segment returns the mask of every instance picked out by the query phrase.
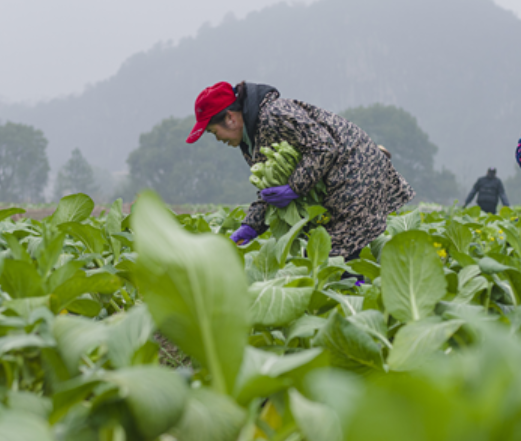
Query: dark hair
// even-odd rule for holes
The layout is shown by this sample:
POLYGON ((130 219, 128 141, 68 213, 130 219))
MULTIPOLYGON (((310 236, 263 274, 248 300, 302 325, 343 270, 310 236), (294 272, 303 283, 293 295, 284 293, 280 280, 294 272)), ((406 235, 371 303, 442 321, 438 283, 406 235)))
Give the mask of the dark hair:
POLYGON ((226 108, 220 112, 213 116, 209 123, 209 125, 219 124, 224 125, 225 118, 229 110, 230 111, 242 111, 244 102, 246 95, 246 91, 245 82, 243 81, 236 85, 234 89, 236 96, 236 101, 226 108))
POLYGON ((496 168, 492 167, 487 170, 487 177, 495 177, 496 175, 496 168))

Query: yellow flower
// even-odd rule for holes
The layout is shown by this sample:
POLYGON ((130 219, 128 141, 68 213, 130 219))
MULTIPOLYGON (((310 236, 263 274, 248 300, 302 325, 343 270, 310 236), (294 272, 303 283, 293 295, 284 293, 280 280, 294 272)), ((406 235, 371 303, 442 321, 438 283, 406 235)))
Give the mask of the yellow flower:
POLYGON ((434 245, 436 248, 442 248, 442 244, 438 243, 435 242, 434 245))
POLYGON ((447 257, 447 253, 446 250, 442 249, 440 250, 437 251, 437 252, 440 258, 445 259, 447 257))
POLYGON ((481 230, 477 229, 474 231, 479 234, 483 233, 482 232, 481 230))
POLYGON ((504 234, 503 230, 499 230, 499 232, 498 230, 499 234, 504 234))
POLYGON ((504 236, 500 236, 500 240, 504 240, 504 236))
POLYGON ((491 236, 490 241, 495 241, 495 239, 496 238, 492 237, 491 236))

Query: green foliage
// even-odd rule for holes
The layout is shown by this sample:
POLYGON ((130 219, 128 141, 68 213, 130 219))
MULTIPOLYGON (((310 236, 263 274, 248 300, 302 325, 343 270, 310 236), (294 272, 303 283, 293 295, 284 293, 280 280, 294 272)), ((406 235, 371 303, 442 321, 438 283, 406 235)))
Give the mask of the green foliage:
POLYGON ((365 107, 360 107, 349 109, 341 113, 342 116, 356 124, 369 134, 376 144, 385 146, 392 153, 392 163, 412 186, 417 193, 416 200, 432 201, 442 203, 451 203, 459 194, 458 186, 455 175, 444 167, 441 172, 434 169, 434 158, 439 148, 430 141, 428 136, 419 126, 416 119, 411 114, 400 108, 378 104, 365 107))
POLYGON ((59 200, 63 197, 69 194, 84 193, 93 197, 99 190, 95 182, 93 169, 83 156, 80 150, 77 148, 72 151, 70 159, 62 166, 57 175, 54 188, 54 196, 55 200, 59 200))
POLYGON ((154 319, 163 333, 178 344, 183 351, 197 359, 210 373, 213 388, 220 393, 230 392, 241 363, 246 342, 247 319, 245 312, 248 304, 245 294, 247 287, 246 278, 240 269, 240 262, 230 242, 223 238, 211 235, 194 236, 184 231, 168 211, 151 194, 144 194, 139 198, 132 225, 137 237, 136 248, 139 254, 137 269, 139 287, 144 291, 144 298, 154 319))
POLYGON ((241 207, 194 215, 175 215, 153 193, 142 194, 130 219, 121 215, 121 201, 115 201, 108 216, 90 217, 92 202, 84 193, 63 198, 54 215, 40 222, 0 220, 0 434, 15 440, 155 440, 175 438, 180 441, 383 440, 518 439, 521 410, 521 230, 517 211, 504 207, 498 215, 484 214, 478 209, 445 209, 435 212, 414 211, 389 217, 387 232, 362 251, 360 259, 345 263, 341 257, 330 257, 330 239, 322 226, 303 233, 302 226, 321 213, 312 207, 303 221, 277 241, 269 231, 242 248, 236 246, 227 238, 246 215, 241 207), (180 369, 158 366, 159 348, 155 336, 158 331, 191 357, 191 364, 180 369), (355 284, 356 279, 340 280, 344 270, 365 275, 365 284, 355 284))
POLYGON ((43 202, 43 191, 48 179, 49 165, 46 152, 48 142, 41 131, 26 125, 7 122, 3 125, 0 124, 0 200, 8 202, 43 202))
POLYGON ((238 148, 234 150, 217 142, 212 135, 205 134, 196 144, 186 144, 186 138, 195 121, 190 117, 183 119, 170 118, 163 121, 147 133, 141 134, 139 147, 130 154, 127 161, 130 170, 127 185, 117 194, 127 200, 132 200, 136 192, 146 188, 152 188, 161 195, 164 200, 171 204, 206 203, 236 204, 250 202, 255 196, 255 188, 248 183, 248 166, 238 148))

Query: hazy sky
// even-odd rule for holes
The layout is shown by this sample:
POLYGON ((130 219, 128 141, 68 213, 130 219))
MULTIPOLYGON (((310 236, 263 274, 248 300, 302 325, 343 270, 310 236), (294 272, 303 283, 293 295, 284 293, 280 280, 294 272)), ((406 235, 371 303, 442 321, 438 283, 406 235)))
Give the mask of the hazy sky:
MULTIPOLYGON (((177 41, 184 36, 194 35, 204 22, 218 24, 226 14, 233 12, 239 19, 252 12, 285 0, 0 0, 0 99, 8 101, 30 101, 81 92, 85 85, 102 80, 114 74, 125 59, 137 52, 148 49, 159 41, 177 41)), ((521 18, 521 0, 495 0, 498 4, 515 11, 521 18)), ((287 3, 310 3, 318 0, 286 0, 287 3)))

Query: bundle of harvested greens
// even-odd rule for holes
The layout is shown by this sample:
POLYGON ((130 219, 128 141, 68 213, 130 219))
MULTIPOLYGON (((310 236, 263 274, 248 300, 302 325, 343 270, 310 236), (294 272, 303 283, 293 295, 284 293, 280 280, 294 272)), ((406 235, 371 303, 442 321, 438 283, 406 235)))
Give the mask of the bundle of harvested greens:
MULTIPOLYGON (((293 172, 301 159, 301 153, 284 141, 285 142, 272 144, 272 148, 264 147, 260 149, 261 153, 266 156, 267 161, 255 164, 251 169, 250 182, 261 190, 271 187, 286 185, 290 176, 293 172)), ((325 185, 322 180, 306 196, 302 196, 292 202, 287 206, 283 208, 278 208, 270 204, 266 214, 265 223, 270 226, 273 235, 278 238, 283 235, 294 225, 307 215, 306 207, 310 205, 322 205, 322 200, 327 191, 325 185)), ((316 222, 322 224, 327 223, 328 219, 327 213, 319 218, 316 222)))

